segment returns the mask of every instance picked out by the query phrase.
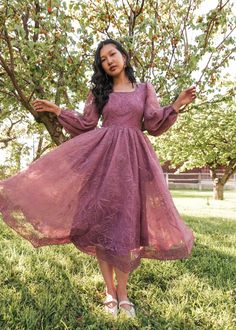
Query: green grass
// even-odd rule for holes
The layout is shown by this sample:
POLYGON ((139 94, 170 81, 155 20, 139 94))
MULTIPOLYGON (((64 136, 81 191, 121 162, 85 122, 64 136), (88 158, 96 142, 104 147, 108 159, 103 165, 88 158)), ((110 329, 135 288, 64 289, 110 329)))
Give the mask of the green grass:
POLYGON ((104 298, 104 288, 102 279, 97 266, 96 259, 79 252, 73 245, 51 246, 36 249, 28 242, 24 240, 2 222, 0 224, 0 259, 1 263, 0 282, 0 330, 10 330, 89 329, 163 329, 170 330, 213 329, 232 330, 236 328, 236 317, 235 313, 236 295, 236 192, 225 191, 225 201, 212 201, 211 192, 186 191, 175 190, 171 191, 175 204, 184 220, 193 230, 197 239, 190 259, 170 261, 143 260, 141 266, 130 275, 129 288, 130 299, 135 302, 137 313, 137 320, 120 319, 114 320, 109 316, 105 315, 102 309, 102 302, 104 298))

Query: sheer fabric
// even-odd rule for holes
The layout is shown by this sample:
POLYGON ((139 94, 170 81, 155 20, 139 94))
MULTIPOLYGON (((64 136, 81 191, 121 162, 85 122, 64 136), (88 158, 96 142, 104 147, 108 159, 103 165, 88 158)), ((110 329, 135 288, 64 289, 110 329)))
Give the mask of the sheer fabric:
POLYGON ((96 127, 99 119, 91 90, 88 95, 83 114, 62 107, 58 120, 71 136, 69 140, 32 163, 25 169, 15 175, 0 182, 0 210, 6 223, 36 247, 54 244, 72 243, 80 250, 91 255, 99 257, 125 272, 133 271, 140 263, 140 258, 149 258, 166 260, 187 258, 190 254, 195 240, 191 230, 181 218, 174 204, 166 183, 158 158, 148 138, 142 131, 147 130, 149 134, 157 136, 169 129, 175 122, 178 116, 171 104, 161 108, 152 83, 138 83, 134 92, 114 92, 109 95, 109 100, 103 109, 102 126, 96 127))

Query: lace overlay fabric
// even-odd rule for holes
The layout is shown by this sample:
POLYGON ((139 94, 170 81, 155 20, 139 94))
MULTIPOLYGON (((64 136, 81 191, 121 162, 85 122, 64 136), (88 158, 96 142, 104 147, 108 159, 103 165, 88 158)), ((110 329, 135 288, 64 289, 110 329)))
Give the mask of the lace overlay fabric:
POLYGON ((54 244, 72 243, 80 250, 88 254, 99 257, 125 272, 133 271, 140 263, 141 258, 148 258, 165 260, 186 258, 190 255, 194 241, 192 230, 183 222, 174 204, 166 183, 160 163, 148 137, 144 134, 143 130, 154 136, 160 135, 169 129, 175 122, 178 116, 171 105, 161 107, 152 83, 138 83, 135 92, 114 92, 109 95, 109 100, 103 109, 102 126, 97 128, 99 118, 91 90, 89 93, 85 105, 83 114, 64 108, 57 118, 72 138, 32 163, 25 169, 15 175, 0 182, 0 210, 6 223, 36 247, 54 244))

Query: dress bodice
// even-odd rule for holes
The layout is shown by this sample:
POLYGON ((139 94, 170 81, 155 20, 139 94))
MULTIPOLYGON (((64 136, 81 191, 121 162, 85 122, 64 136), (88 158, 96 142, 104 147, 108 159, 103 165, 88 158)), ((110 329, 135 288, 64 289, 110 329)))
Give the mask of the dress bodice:
MULTIPOLYGON (((109 99, 103 109, 102 120, 102 127, 112 127, 117 126, 140 129, 143 131, 147 130, 150 135, 156 136, 160 135, 166 131, 173 125, 177 118, 178 114, 173 107, 172 104, 162 107, 161 107, 155 91, 154 86, 149 82, 137 84, 135 90, 131 92, 113 92, 109 94, 109 99)), ((97 126, 99 119, 99 115, 97 110, 93 93, 90 90, 85 105, 83 115, 76 111, 63 108, 58 116, 59 121, 68 133, 73 137, 93 129, 97 126)))
POLYGON ((102 122, 102 127, 117 126, 128 127, 133 128, 137 128, 141 129, 145 103, 145 84, 140 83, 136 85, 136 89, 131 92, 114 92, 110 93, 108 102, 103 109, 102 122))

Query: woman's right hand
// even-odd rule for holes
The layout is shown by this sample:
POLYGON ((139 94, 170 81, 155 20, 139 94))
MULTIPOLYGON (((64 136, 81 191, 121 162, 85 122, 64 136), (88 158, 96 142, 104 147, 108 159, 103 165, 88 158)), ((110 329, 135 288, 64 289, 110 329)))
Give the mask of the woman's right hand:
POLYGON ((61 113, 61 109, 57 105, 52 102, 42 99, 36 99, 36 100, 32 102, 35 111, 40 112, 46 111, 55 113, 57 116, 61 113))

